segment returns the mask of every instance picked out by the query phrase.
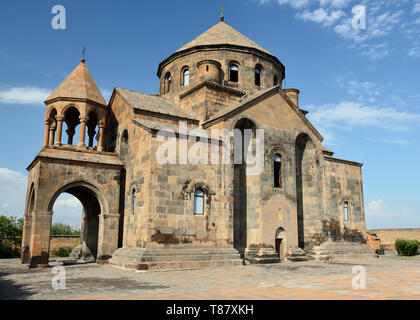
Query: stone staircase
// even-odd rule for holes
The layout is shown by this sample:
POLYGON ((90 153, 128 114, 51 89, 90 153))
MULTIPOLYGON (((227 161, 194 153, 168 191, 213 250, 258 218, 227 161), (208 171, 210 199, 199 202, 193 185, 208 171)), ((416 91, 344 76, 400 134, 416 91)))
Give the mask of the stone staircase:
POLYGON ((113 253, 112 258, 108 260, 109 263, 117 266, 139 270, 161 270, 192 269, 210 267, 233 266, 242 266, 243 262, 238 251, 232 248, 210 248, 206 247, 204 248, 120 248, 113 253))
POLYGON ((319 246, 315 246, 306 254, 312 256, 313 259, 325 261, 341 261, 345 262, 376 259, 379 257, 372 248, 364 244, 353 242, 337 241, 335 242, 331 241, 326 241, 319 246))

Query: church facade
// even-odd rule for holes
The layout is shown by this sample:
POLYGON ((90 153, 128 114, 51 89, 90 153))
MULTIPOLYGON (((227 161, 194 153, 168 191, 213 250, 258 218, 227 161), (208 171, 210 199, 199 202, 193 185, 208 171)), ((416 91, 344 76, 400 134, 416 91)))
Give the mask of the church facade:
POLYGON ((222 20, 210 29, 159 63, 157 74, 160 80, 159 94, 153 95, 116 87, 107 105, 88 70, 84 59, 45 102, 46 106, 43 147, 28 168, 29 173, 21 261, 35 267, 48 265, 50 231, 54 202, 61 193, 66 192, 78 198, 83 206, 82 257, 138 269, 165 269, 198 266, 239 265, 244 259, 248 262, 277 262, 293 256, 293 252, 309 256, 312 248, 332 238, 364 242, 365 227, 361 163, 335 158, 334 153, 322 145, 323 137, 306 117, 308 112, 299 105, 299 90, 281 87, 285 76, 285 66, 271 53, 246 37, 222 20), (246 158, 251 149, 255 163, 246 158), (210 161, 210 154, 216 154, 219 161, 210 161), (208 151, 209 161, 204 159, 208 151))

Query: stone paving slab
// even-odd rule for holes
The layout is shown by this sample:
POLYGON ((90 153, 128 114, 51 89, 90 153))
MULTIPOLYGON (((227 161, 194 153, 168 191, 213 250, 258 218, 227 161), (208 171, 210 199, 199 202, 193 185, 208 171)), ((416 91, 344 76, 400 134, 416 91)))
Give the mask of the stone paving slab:
POLYGON ((53 268, 37 269, 28 269, 25 265, 21 265, 17 259, 8 259, 0 260, 0 299, 129 299, 144 300, 153 299, 188 300, 201 299, 205 300, 226 299, 240 300, 249 299, 263 300, 274 299, 326 299, 420 299, 420 257, 407 258, 392 256, 382 256, 379 260, 349 263, 326 263, 317 261, 295 262, 285 262, 278 264, 213 268, 177 271, 154 272, 127 270, 108 265, 89 264, 65 266, 66 278, 66 289, 56 290, 52 289, 53 268), (367 279, 365 289, 356 290, 352 288, 352 269, 356 264, 365 267, 367 279))

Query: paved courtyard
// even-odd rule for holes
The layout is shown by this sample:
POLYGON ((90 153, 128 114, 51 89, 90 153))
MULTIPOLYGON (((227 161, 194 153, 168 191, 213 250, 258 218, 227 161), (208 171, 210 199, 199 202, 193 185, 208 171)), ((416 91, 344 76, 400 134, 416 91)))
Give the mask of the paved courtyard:
POLYGON ((59 290, 52 289, 53 268, 29 270, 16 259, 0 260, 0 299, 175 299, 328 299, 420 299, 420 257, 409 258, 393 256, 384 256, 377 260, 368 262, 328 264, 316 261, 262 265, 250 265, 244 266, 161 272, 142 272, 122 269, 107 265, 90 264, 65 266, 66 288, 59 290), (366 289, 352 289, 352 280, 355 275, 351 272, 354 265, 363 265, 366 271, 366 289))

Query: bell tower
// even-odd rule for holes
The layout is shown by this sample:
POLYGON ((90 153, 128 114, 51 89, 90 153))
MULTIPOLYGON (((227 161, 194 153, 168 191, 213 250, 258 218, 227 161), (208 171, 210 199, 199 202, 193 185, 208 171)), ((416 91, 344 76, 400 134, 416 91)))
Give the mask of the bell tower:
POLYGON ((46 106, 45 125, 43 148, 55 146, 62 146, 83 149, 90 149, 100 151, 104 151, 104 133, 107 111, 107 105, 104 99, 90 74, 83 58, 80 63, 72 72, 48 98, 45 102, 46 106), (79 141, 74 141, 74 135, 79 132, 79 141), (63 133, 67 134, 67 140, 62 139, 63 133), (97 139, 97 146, 94 145, 95 135, 97 139), (63 132, 63 125, 66 125, 67 129, 63 132))

